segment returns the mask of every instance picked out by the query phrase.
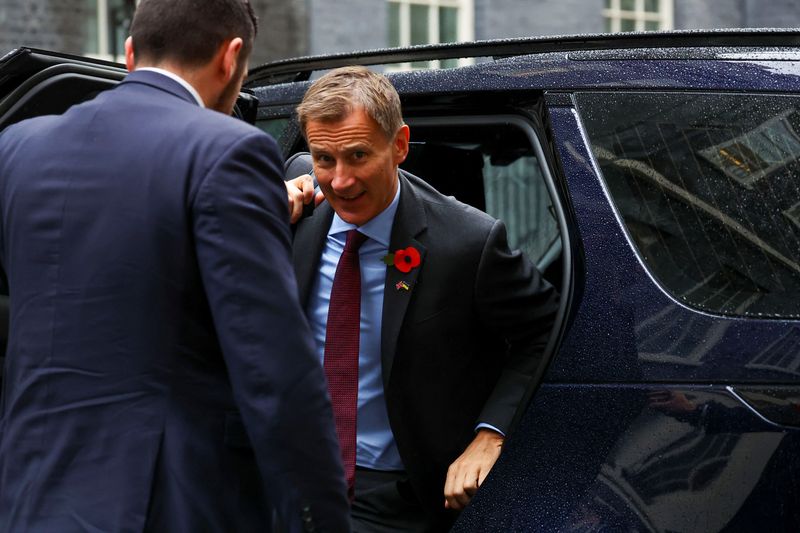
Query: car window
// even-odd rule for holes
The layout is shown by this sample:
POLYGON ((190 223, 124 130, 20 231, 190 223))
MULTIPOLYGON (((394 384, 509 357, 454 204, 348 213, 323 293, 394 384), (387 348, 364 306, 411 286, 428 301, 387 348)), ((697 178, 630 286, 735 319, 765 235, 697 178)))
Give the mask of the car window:
POLYGON ((641 258, 663 287, 685 304, 714 313, 763 317, 800 317, 800 110, 800 99, 791 96, 730 94, 652 93, 587 93, 577 95, 578 106, 594 155, 612 200, 641 258))
POLYGON ((299 126, 294 116, 294 106, 286 105, 280 105, 278 106, 263 106, 258 108, 255 124, 256 127, 269 134, 276 140, 285 157, 299 150, 294 149, 297 142, 300 136, 299 126))
POLYGON ((11 95, 0 107, 0 129, 25 119, 43 115, 64 113, 71 106, 90 99, 101 92, 114 86, 117 81, 107 79, 97 78, 76 74, 67 73, 45 79, 40 83, 18 95, 11 95))
POLYGON ((552 211, 552 203, 542 171, 543 166, 533 145, 535 141, 532 130, 521 125, 485 118, 450 117, 439 119, 408 119, 411 129, 411 145, 409 155, 402 168, 426 180, 441 192, 480 209, 506 223, 510 247, 522 249, 543 270, 551 265, 560 252, 560 237, 557 224, 552 211))
POLYGON ((267 119, 261 119, 257 120, 255 125, 264 132, 269 134, 278 141, 283 137, 290 122, 289 117, 274 117, 267 119))

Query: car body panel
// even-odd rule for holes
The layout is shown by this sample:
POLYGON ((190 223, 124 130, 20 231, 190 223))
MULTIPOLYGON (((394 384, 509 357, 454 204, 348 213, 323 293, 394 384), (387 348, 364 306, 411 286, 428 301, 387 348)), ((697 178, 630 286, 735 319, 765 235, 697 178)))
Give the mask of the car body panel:
POLYGON ((740 403, 722 387, 703 388, 663 386, 657 388, 640 385, 601 386, 596 384, 567 385, 546 384, 540 388, 513 438, 471 505, 465 510, 453 531, 671 531, 694 532, 727 531, 794 531, 798 518, 797 496, 800 483, 796 475, 800 466, 798 432, 767 423, 740 403), (693 417, 666 414, 649 406, 649 395, 657 391, 690 396, 705 411, 693 417))

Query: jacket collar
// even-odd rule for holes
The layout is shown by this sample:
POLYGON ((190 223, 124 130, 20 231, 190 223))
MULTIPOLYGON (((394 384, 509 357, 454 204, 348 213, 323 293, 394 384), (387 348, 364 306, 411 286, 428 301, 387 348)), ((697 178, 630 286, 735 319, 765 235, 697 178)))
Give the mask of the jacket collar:
POLYGON ((173 95, 186 101, 194 105, 198 105, 193 95, 184 87, 178 82, 169 77, 154 71, 146 70, 134 70, 125 77, 120 85, 135 84, 140 84, 149 86, 173 95))

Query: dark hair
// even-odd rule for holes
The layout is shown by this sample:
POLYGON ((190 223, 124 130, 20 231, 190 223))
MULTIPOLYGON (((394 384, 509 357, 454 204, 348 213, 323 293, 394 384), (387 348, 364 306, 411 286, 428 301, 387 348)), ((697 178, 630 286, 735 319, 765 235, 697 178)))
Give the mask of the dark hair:
POLYGON ((341 120, 358 108, 363 109, 381 128, 388 139, 394 138, 403 123, 400 99, 396 89, 384 75, 374 72, 362 66, 347 66, 332 70, 318 79, 309 87, 296 111, 303 135, 309 121, 335 122, 341 120))
POLYGON ((243 57, 249 57, 257 29, 257 19, 248 0, 145 0, 141 0, 135 12, 131 27, 131 33, 136 61, 145 60, 156 64, 165 60, 171 60, 185 66, 199 66, 208 63, 224 41, 238 37, 243 39, 243 57))

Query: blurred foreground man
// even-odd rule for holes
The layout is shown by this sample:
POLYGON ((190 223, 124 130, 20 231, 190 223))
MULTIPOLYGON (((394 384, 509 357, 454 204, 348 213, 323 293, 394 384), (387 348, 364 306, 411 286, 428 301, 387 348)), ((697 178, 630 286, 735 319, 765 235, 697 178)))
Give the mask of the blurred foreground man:
POLYGON ((0 452, 0 532, 269 532, 272 506, 288 531, 348 531, 349 521, 343 474, 325 381, 299 302, 290 260, 290 237, 281 159, 272 138, 229 116, 244 78, 256 28, 252 10, 246 0, 144 0, 138 5, 125 53, 130 74, 117 87, 60 115, 27 120, 0 133, 0 258, 10 286, 11 324, 3 395, 0 452))
MULTIPOLYGON (((333 70, 312 84, 297 111, 311 153, 315 175, 325 199, 312 215, 298 222, 294 242, 294 258, 302 304, 306 307, 329 384, 345 470, 351 492, 354 529, 359 532, 446 531, 494 466, 516 410, 539 365, 557 311, 557 296, 522 253, 508 249, 504 223, 436 191, 422 180, 397 170, 409 151, 409 129, 402 119, 398 94, 387 79, 360 66, 333 70)), ((288 193, 311 201, 310 178, 291 181, 288 193)))

